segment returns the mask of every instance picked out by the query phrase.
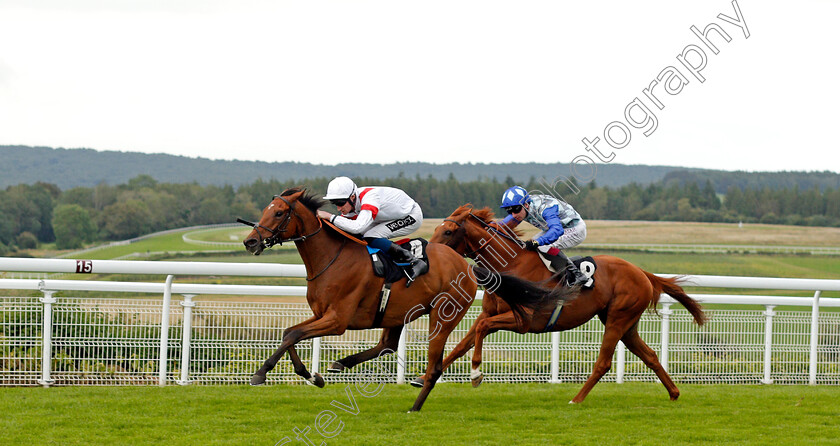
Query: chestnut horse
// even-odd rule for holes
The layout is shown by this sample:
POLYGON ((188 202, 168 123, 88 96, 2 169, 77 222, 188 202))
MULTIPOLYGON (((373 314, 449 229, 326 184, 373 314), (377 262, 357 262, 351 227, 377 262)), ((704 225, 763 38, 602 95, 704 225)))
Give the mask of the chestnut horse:
MULTIPOLYGON (((566 303, 554 325, 547 326, 555 306, 549 303, 533 312, 528 318, 520 318, 503 302, 493 296, 485 296, 482 305, 482 312, 474 322, 468 333, 444 361, 444 369, 475 346, 471 377, 474 386, 479 385, 484 376, 480 371, 482 341, 488 334, 501 330, 537 333, 549 331, 565 331, 581 325, 597 315, 605 327, 601 348, 593 370, 583 387, 570 403, 581 403, 602 376, 610 369, 614 351, 619 339, 654 372, 668 391, 671 401, 679 398, 679 391, 654 352, 639 336, 637 325, 642 314, 648 308, 655 310, 661 293, 666 293, 683 305, 692 315, 697 324, 702 325, 706 317, 698 303, 686 294, 675 279, 658 277, 622 259, 610 256, 595 256, 594 288, 588 290, 582 289, 578 297, 566 303)), ((430 241, 447 244, 461 254, 476 260, 479 264, 492 270, 508 272, 530 281, 546 281, 556 286, 561 280, 565 282, 565 271, 555 274, 548 270, 537 253, 523 249, 524 243, 516 237, 522 233, 493 222, 493 212, 488 208, 474 211, 470 204, 460 207, 439 225, 430 241)), ((423 378, 419 378, 411 383, 416 386, 423 378)))
POLYGON ((511 275, 493 273, 480 267, 472 267, 456 252, 442 244, 429 244, 427 250, 430 266, 429 272, 417 278, 409 289, 405 287, 405 280, 393 284, 386 310, 379 326, 374 325, 379 303, 379 294, 385 279, 375 276, 367 250, 363 245, 348 241, 347 237, 328 227, 315 215, 324 202, 298 188, 292 188, 275 197, 265 209, 258 224, 246 222, 254 228, 243 242, 247 250, 256 256, 272 245, 294 240, 306 268, 308 284, 306 297, 314 316, 285 330, 279 347, 252 377, 251 385, 259 385, 265 382, 267 372, 273 369, 284 353, 288 352, 296 373, 319 387, 325 386, 324 380, 317 372, 313 378, 302 363, 294 347, 299 341, 317 337, 342 334, 348 329, 354 330, 384 328, 378 346, 334 362, 330 371, 339 371, 384 354, 395 352, 404 325, 424 314, 430 314, 430 334, 427 365, 423 387, 411 410, 418 412, 441 374, 444 348, 448 336, 465 314, 480 284, 518 311, 529 311, 548 302, 569 299, 567 293, 544 289, 511 275))

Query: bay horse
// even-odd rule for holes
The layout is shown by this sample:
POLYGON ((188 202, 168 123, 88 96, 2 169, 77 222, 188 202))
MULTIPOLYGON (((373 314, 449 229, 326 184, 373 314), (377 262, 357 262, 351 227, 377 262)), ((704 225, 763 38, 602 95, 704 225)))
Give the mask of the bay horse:
MULTIPOLYGON (((595 385, 610 368, 614 351, 619 339, 654 372, 668 391, 671 401, 679 398, 679 390, 659 361, 655 352, 643 341, 638 332, 638 321, 647 308, 655 309, 662 292, 674 298, 688 310, 698 325, 702 325, 707 318, 699 304, 685 293, 678 283, 679 278, 663 278, 650 273, 620 258, 604 255, 595 256, 594 288, 587 290, 582 288, 578 297, 565 303, 554 325, 548 326, 555 305, 549 303, 533 311, 528 318, 519 317, 506 303, 493 296, 485 297, 482 303, 482 312, 476 319, 465 337, 446 358, 443 365, 444 369, 475 346, 470 377, 474 386, 478 386, 484 377, 480 370, 482 342, 487 335, 500 330, 537 333, 551 331, 565 331, 582 325, 597 315, 605 327, 600 351, 592 372, 579 392, 569 403, 581 403, 595 385)), ((443 243, 487 268, 511 273, 528 281, 544 281, 556 286, 565 281, 565 270, 555 275, 546 267, 537 252, 525 250, 523 242, 517 238, 522 232, 493 222, 493 212, 488 208, 475 210, 468 204, 458 208, 437 227, 430 242, 443 243)), ((413 385, 423 382, 423 377, 413 380, 413 385)))
POLYGON ((410 411, 419 411, 442 372, 444 346, 449 335, 466 313, 479 283, 516 310, 525 312, 549 302, 571 298, 567 293, 545 289, 511 275, 498 274, 479 267, 471 267, 463 257, 445 245, 429 243, 427 250, 430 268, 428 273, 417 278, 409 289, 403 280, 393 283, 387 306, 379 324, 375 323, 384 278, 375 276, 366 247, 349 239, 317 217, 317 210, 326 203, 300 188, 293 188, 276 195, 265 209, 258 223, 243 222, 254 228, 242 243, 251 254, 258 255, 265 249, 283 242, 294 241, 306 268, 308 285, 306 299, 314 314, 310 318, 285 330, 280 345, 251 378, 251 385, 264 384, 267 375, 287 351, 297 374, 319 387, 326 385, 320 374, 311 375, 301 361, 294 347, 299 341, 317 337, 342 334, 347 330, 383 328, 381 339, 375 347, 337 361, 330 367, 330 371, 338 371, 396 350, 404 325, 424 314, 430 314, 428 360, 423 387, 410 411))

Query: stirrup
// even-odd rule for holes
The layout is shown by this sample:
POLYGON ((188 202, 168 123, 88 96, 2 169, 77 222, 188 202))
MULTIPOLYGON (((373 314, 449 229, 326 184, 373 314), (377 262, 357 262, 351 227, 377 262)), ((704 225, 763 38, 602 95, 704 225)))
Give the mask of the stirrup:
POLYGON ((410 265, 410 269, 403 268, 403 271, 406 275, 407 279, 406 288, 410 287, 414 280, 418 277, 423 273, 423 269, 427 267, 426 262, 421 259, 414 258, 410 265))
POLYGON ((589 279, 579 268, 570 261, 569 263, 567 271, 570 271, 572 273, 573 279, 569 285, 573 287, 578 285, 582 285, 586 284, 589 279))

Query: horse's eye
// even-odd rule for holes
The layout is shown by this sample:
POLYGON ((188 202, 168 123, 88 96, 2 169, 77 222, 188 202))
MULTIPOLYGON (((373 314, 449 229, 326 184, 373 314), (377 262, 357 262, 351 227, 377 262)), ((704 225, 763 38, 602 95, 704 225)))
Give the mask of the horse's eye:
POLYGON ((283 214, 284 213, 279 211, 275 213, 275 217, 278 218, 280 218, 283 214))
POLYGON ((444 233, 444 235, 449 236, 451 236, 453 232, 450 230, 446 230, 444 233))

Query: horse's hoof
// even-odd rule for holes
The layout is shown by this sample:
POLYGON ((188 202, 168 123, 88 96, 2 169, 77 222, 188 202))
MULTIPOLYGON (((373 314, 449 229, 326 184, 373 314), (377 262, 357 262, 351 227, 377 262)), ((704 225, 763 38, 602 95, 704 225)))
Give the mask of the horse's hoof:
POLYGON ((422 388, 424 384, 424 380, 422 377, 418 377, 411 380, 409 384, 414 387, 421 388, 422 388))
POLYGON ((476 374, 472 374, 471 372, 471 378, 472 388, 476 388, 480 385, 484 378, 484 376, 483 372, 479 372, 476 374))
POLYGON ((262 385, 266 381, 266 377, 258 374, 254 374, 256 375, 253 375, 250 381, 250 385, 253 386, 257 386, 262 385))
POLYGON ((330 372, 335 373, 344 371, 346 368, 344 365, 337 361, 335 361, 328 367, 327 371, 330 372))
POLYGON ((577 403, 573 401, 569 401, 568 404, 572 405, 577 404, 577 403))
POLYGON ((319 388, 321 388, 325 387, 325 381, 322 376, 318 373, 314 373, 312 377, 308 379, 307 378, 307 382, 319 388))

